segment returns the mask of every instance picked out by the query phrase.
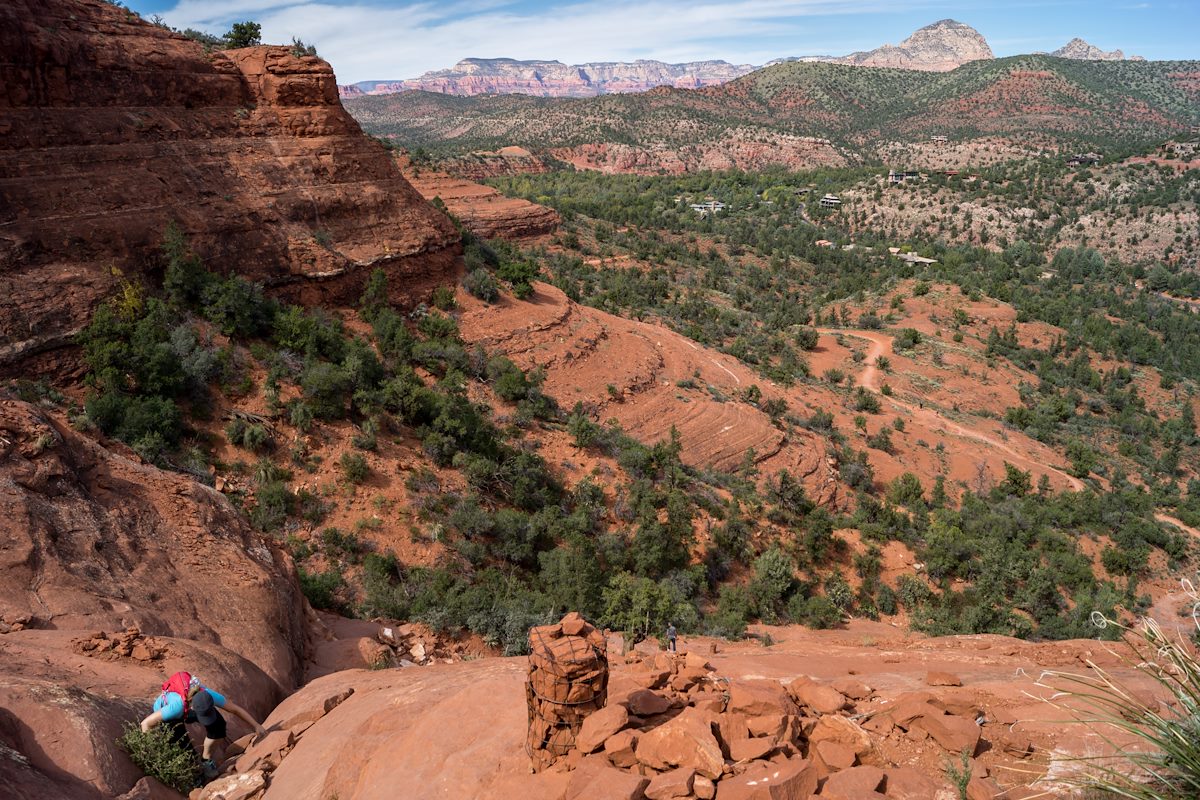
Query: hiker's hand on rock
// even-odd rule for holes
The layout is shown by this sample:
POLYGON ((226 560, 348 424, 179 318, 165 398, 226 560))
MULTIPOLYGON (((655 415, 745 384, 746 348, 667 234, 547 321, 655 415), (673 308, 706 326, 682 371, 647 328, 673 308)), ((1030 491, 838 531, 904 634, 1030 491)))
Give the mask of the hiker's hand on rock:
POLYGON ((256 737, 266 737, 267 733, 266 729, 261 725, 256 726, 256 737))

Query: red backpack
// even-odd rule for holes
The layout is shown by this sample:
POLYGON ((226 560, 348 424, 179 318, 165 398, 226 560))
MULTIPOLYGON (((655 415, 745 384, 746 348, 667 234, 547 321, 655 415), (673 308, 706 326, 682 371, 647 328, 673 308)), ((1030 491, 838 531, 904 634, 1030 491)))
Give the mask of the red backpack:
POLYGON ((182 699, 185 719, 190 709, 190 701, 189 694, 192 677, 187 671, 180 671, 171 675, 161 686, 165 700, 166 693, 173 692, 179 695, 182 699))

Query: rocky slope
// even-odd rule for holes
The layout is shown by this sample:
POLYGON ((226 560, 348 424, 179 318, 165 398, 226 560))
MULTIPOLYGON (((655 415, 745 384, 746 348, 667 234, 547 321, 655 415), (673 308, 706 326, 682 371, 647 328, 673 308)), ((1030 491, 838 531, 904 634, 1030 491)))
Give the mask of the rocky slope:
MULTIPOLYGON (((582 800, 601 798, 796 798, 924 800, 956 797, 944 765, 966 749, 971 755, 969 796, 975 800, 1070 796, 1064 783, 1073 757, 1111 746, 1082 726, 1069 725, 1069 702, 1049 702, 1056 679, 1037 680, 1046 668, 1087 673, 1089 660, 1128 680, 1132 673, 1116 651, 1086 640, 1036 645, 996 636, 912 639, 878 623, 855 623, 846 631, 806 632, 796 628, 770 628, 773 644, 680 642, 685 653, 670 657, 648 642, 624 658, 617 640, 610 640, 608 706, 586 721, 578 739, 582 749, 546 772, 530 775, 525 748, 525 659, 494 659, 400 671, 346 671, 317 680, 283 703, 269 718, 270 737, 243 752, 237 743, 225 768, 239 771, 205 789, 200 800, 222 797, 362 800, 390 797, 582 800), (780 782, 773 792, 754 787, 763 777, 780 782)), ((1149 681, 1134 679, 1130 685, 1145 693, 1149 681)))
POLYGON ((606 62, 571 65, 556 61, 468 58, 459 62, 452 68, 427 72, 417 78, 397 81, 369 81, 338 87, 343 96, 358 96, 364 94, 388 94, 411 90, 418 90, 458 95, 520 93, 546 97, 588 97, 612 93, 640 92, 659 86, 691 88, 722 83, 753 71, 753 66, 732 64, 718 60, 672 64, 654 60, 638 60, 634 62, 606 62))
POLYGON ((413 165, 405 155, 396 158, 407 180, 428 200, 441 199, 447 210, 473 233, 484 238, 525 239, 553 233, 558 227, 560 220, 558 213, 552 209, 522 199, 506 197, 493 188, 426 167, 413 165))
POLYGON ((769 396, 775 393, 763 380, 735 358, 702 347, 669 329, 618 317, 572 302, 556 288, 539 282, 529 302, 502 300, 493 307, 459 293, 464 312, 460 325, 465 339, 508 356, 524 368, 543 367, 546 371, 546 391, 567 409, 581 402, 599 422, 615 418, 623 429, 644 443, 663 440, 674 427, 681 437, 683 461, 699 467, 733 471, 752 448, 764 475, 786 469, 804 482, 810 496, 819 502, 834 504, 839 500, 838 476, 817 435, 801 430, 790 436, 772 424, 770 417, 754 405, 717 398, 699 386, 711 385, 730 397, 753 384, 762 385, 769 396), (692 382, 696 388, 684 389, 680 383, 692 382))
POLYGON ((0 6, 0 62, 4 77, 0 103, 0 362, 10 361, 62 342, 117 283, 117 271, 154 271, 157 246, 169 221, 177 220, 211 271, 239 273, 290 299, 336 301, 356 296, 370 268, 383 267, 392 275, 397 300, 426 290, 454 270, 458 240, 452 225, 406 183, 381 146, 368 140, 339 103, 333 71, 321 59, 294 56, 288 47, 263 47, 206 53, 200 45, 100 0, 20 0, 0 6))
POLYGON ((163 472, 101 446, 71 429, 60 416, 4 395, 0 400, 0 649, 0 774, 24 786, 53 785, 53 797, 93 797, 123 793, 138 775, 114 744, 122 722, 148 713, 147 703, 166 673, 187 668, 231 694, 255 714, 264 714, 298 684, 307 647, 306 605, 298 589, 290 560, 257 534, 221 494, 183 475, 163 472))
MULTIPOLYGON (((1056 57, 1083 60, 1114 61, 1121 61, 1127 58, 1121 49, 1107 52, 1077 37, 1073 39, 1065 45, 1050 54, 1056 57)), ((1144 57, 1136 56, 1128 56, 1128 60, 1139 61, 1144 61, 1144 57)))

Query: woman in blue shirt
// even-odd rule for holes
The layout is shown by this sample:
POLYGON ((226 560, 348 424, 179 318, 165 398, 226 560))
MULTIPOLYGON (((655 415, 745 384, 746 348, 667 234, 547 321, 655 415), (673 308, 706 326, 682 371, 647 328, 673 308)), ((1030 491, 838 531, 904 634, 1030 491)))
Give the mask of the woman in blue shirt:
POLYGON ((182 748, 191 750, 192 746, 187 734, 185 722, 198 722, 205 727, 205 735, 202 754, 206 777, 215 777, 217 767, 212 759, 212 747, 218 740, 226 739, 226 721, 217 709, 223 709, 240 718, 253 728, 258 735, 265 735, 266 731, 247 711, 221 694, 201 684, 197 678, 191 677, 187 691, 187 700, 177 691, 164 690, 154 701, 152 713, 142 720, 141 729, 146 732, 160 724, 167 723, 171 729, 171 739, 182 748))

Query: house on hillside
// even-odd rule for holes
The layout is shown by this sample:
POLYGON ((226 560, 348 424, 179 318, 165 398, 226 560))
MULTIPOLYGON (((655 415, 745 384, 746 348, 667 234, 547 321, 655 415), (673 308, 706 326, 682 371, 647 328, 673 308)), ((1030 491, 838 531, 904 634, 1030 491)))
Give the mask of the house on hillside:
POLYGON ((930 136, 930 142, 936 144, 947 144, 949 140, 948 141, 948 136, 939 134, 930 136))
POLYGON ((915 171, 901 171, 889 170, 887 179, 889 184, 901 184, 907 181, 919 179, 921 176, 919 172, 915 171))
POLYGON ((695 204, 690 204, 690 208, 702 217, 710 215, 714 215, 727 209, 727 204, 720 201, 710 199, 703 203, 695 204))
POLYGON ((842 202, 841 199, 834 195, 830 194, 826 194, 819 201, 821 206, 825 208, 836 208, 840 206, 842 202))
POLYGON ((1102 157, 1100 154, 1092 152, 1086 153, 1077 153, 1067 160, 1067 166, 1091 166, 1101 163, 1102 157))
POLYGON ((833 242, 825 239, 821 239, 814 242, 815 246, 826 248, 831 248, 835 247, 833 242))
POLYGON ((896 256, 902 261, 912 264, 921 264, 925 265, 938 263, 936 259, 924 257, 912 252, 908 252, 906 253, 900 253, 896 256))

